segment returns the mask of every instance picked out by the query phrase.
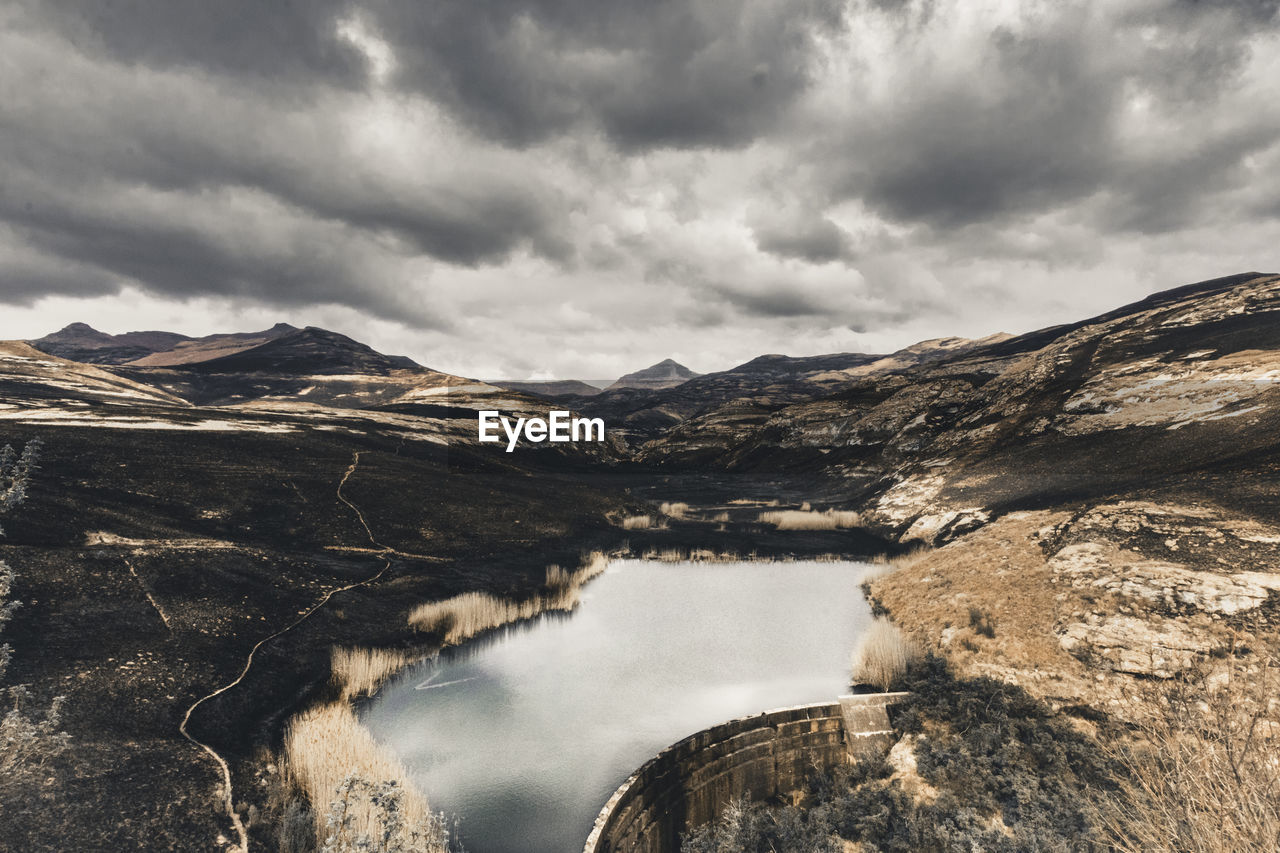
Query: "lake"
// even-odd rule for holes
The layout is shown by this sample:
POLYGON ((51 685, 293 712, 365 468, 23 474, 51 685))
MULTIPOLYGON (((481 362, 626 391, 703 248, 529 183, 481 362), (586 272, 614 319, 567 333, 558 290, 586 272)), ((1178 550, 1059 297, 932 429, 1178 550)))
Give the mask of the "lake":
POLYGON ((829 701, 847 690, 851 648, 872 617, 859 586, 869 566, 853 562, 803 562, 671 563, 622 559, 585 587, 581 606, 571 614, 548 615, 443 652, 438 659, 403 671, 360 711, 374 736, 400 757, 434 809, 459 815, 468 853, 578 853, 598 812, 610 795, 636 768, 662 749, 696 731, 730 719, 790 705, 829 701))

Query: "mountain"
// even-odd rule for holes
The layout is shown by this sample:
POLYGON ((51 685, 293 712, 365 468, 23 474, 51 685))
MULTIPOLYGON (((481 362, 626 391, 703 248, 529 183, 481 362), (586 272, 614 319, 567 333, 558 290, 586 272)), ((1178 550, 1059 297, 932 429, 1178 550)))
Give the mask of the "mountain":
POLYGON ((417 363, 406 357, 385 355, 364 344, 344 335, 315 327, 307 327, 300 330, 291 330, 266 342, 220 357, 180 365, 186 369, 203 373, 234 373, 255 372, 291 375, 327 375, 348 373, 370 375, 386 375, 395 370, 420 368, 417 363))
POLYGON ((699 375, 669 358, 647 368, 622 376, 605 390, 616 390, 625 388, 648 389, 662 389, 676 386, 699 375))
POLYGON ((278 323, 269 329, 258 332, 218 334, 197 338, 186 339, 169 348, 159 349, 149 355, 127 362, 137 366, 170 366, 203 362, 227 356, 250 349, 284 336, 297 332, 297 328, 286 323, 278 323))
POLYGON ((888 535, 933 540, 1010 507, 1109 494, 1184 479, 1252 453, 1259 462, 1276 454, 1280 409, 1280 277, 1249 273, 1163 292, 1095 318, 967 348, 907 368, 865 377, 832 394, 776 408, 764 416, 746 420, 727 406, 690 418, 646 445, 639 454, 645 463, 672 468, 810 472, 861 508, 866 520, 888 535))
POLYGON ((190 339, 183 335, 168 332, 154 331, 132 332, 120 335, 111 335, 97 331, 87 324, 77 322, 69 325, 60 330, 28 343, 36 349, 48 354, 84 363, 107 364, 119 364, 149 355, 155 352, 169 349, 190 339))
POLYGON ((85 363, 117 365, 132 363, 148 366, 160 366, 208 360, 253 347, 297 330, 284 322, 260 332, 211 335, 197 338, 167 331, 138 331, 115 335, 100 332, 85 323, 73 323, 58 331, 27 343, 38 350, 62 358, 85 363))
POLYGON ((602 392, 601 388, 579 380, 549 380, 545 381, 527 380, 488 380, 488 384, 511 390, 520 391, 538 396, 548 397, 575 396, 593 396, 602 392))
POLYGON ((774 354, 760 356, 732 369, 697 376, 670 388, 617 388, 587 397, 570 398, 569 403, 587 413, 605 418, 607 422, 639 441, 650 440, 683 421, 723 407, 728 417, 758 421, 784 406, 823 396, 867 377, 896 370, 1005 339, 1006 335, 995 335, 980 341, 952 338, 921 342, 889 355, 850 353, 797 357, 774 354))

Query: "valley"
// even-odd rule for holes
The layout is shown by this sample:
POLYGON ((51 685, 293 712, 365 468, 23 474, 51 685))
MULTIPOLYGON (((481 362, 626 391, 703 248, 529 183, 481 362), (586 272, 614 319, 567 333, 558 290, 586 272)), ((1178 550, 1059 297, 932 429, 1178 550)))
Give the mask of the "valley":
MULTIPOLYGON (((517 616, 573 607, 589 555, 660 560, 665 575, 731 559, 904 558, 866 586, 872 607, 949 667, 950 677, 1015 689, 1056 725, 1104 742, 1140 728, 1151 706, 1139 694, 1267 681, 1280 665, 1280 277, 1246 273, 1165 291, 1097 317, 1017 336, 928 341, 891 354, 765 355, 729 370, 703 374, 666 362, 602 390, 479 382, 385 355, 336 332, 281 324, 263 332, 195 338, 158 332, 111 336, 78 325, 41 339, 0 343, 0 446, 44 442, 23 502, 5 516, 0 558, 17 574, 9 597, 19 602, 0 639, 13 647, 5 682, 29 687, 33 709, 65 696, 61 724, 72 740, 35 785, 2 793, 0 849, 282 850, 281 827, 303 807, 288 799, 281 749, 289 721, 310 708, 347 707, 334 650, 371 648, 394 658, 371 684, 440 650, 454 625, 411 619, 421 607, 482 593, 517 616), (482 443, 476 429, 482 411, 539 419, 558 409, 603 422, 605 441, 482 443)), ((1016 812, 1000 801, 981 814, 1020 839, 1016 812)), ((913 729, 902 749, 928 753, 913 729)), ((310 802, 304 819, 314 822, 328 804, 310 802)))

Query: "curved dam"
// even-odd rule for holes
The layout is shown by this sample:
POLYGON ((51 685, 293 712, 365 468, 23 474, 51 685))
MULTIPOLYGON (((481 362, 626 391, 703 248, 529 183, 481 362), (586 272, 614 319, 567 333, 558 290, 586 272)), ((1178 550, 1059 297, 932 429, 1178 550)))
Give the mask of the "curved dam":
POLYGON ((743 797, 759 801, 803 788, 806 775, 815 768, 826 770, 861 756, 889 750, 894 738, 886 709, 910 695, 905 692, 841 696, 837 702, 793 706, 733 720, 698 732, 661 751, 622 784, 602 809, 584 847, 584 853, 679 853, 683 834, 718 817, 731 800, 743 797))

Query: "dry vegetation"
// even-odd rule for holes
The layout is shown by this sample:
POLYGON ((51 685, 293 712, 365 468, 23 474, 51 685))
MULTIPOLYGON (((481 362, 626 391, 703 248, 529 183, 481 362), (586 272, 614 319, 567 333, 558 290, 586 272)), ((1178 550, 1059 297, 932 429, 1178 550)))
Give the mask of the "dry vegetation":
POLYGON ((690 508, 689 504, 684 502, 663 502, 660 506, 660 511, 664 514, 672 518, 679 519, 684 519, 688 513, 690 508))
POLYGON ((486 631, 508 623, 529 619, 547 611, 569 611, 578 605, 581 586, 604 570, 609 561, 602 552, 594 552, 587 556, 582 567, 570 574, 558 566, 548 567, 546 587, 542 593, 524 601, 513 601, 499 598, 484 592, 467 592, 446 600, 428 603, 415 608, 409 616, 409 624, 418 631, 442 634, 446 645, 457 644, 486 631))
POLYGON ((407 666, 422 659, 425 655, 392 649, 377 649, 334 647, 331 653, 331 669, 333 681, 341 687, 344 700, 371 695, 390 677, 407 666))
POLYGON ((647 515, 629 516, 624 517, 621 522, 622 529, 631 530, 658 529, 664 529, 668 525, 665 519, 654 520, 651 516, 647 515))
POLYGON ((1129 715, 1141 720, 1134 741, 1112 748, 1111 753, 1129 771, 1124 799, 1107 814, 1107 824, 1117 850, 1135 853, 1146 851, 1190 851, 1194 853, 1260 853, 1280 849, 1280 689, 1280 659, 1266 653, 1247 668, 1229 660, 1226 681, 1213 686, 1199 676, 1156 688, 1149 686, 1130 700, 1139 707, 1129 715))
POLYGON ((852 653, 852 683, 874 685, 882 691, 887 691, 906 674, 909 667, 919 656, 918 647, 887 619, 877 617, 860 637, 852 653))
MULTIPOLYGON (((442 853, 448 849, 448 836, 442 820, 431 812, 424 797, 413 789, 405 767, 373 738, 360 723, 347 701, 339 701, 303 712, 292 719, 285 730, 285 749, 289 778, 309 799, 318 849, 360 849, 361 837, 382 839, 390 827, 392 838, 385 839, 382 847, 370 849, 410 849, 431 853, 442 853), (385 807, 376 798, 377 786, 393 781, 400 794, 394 823, 389 825, 385 807), (415 834, 421 836, 412 848, 406 846, 415 834), (340 819, 332 822, 329 818, 336 813, 340 819)), ((303 849, 306 845, 281 837, 282 848, 303 849)), ((285 824, 296 833, 299 828, 285 824)))
POLYGON ((773 524, 779 530, 828 530, 858 526, 861 522, 858 512, 829 509, 825 511, 787 510, 770 511, 759 513, 758 520, 762 523, 773 524))

